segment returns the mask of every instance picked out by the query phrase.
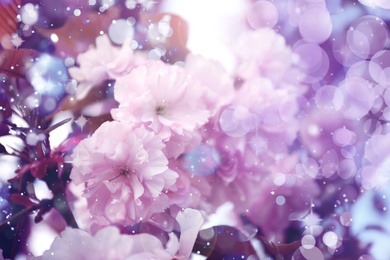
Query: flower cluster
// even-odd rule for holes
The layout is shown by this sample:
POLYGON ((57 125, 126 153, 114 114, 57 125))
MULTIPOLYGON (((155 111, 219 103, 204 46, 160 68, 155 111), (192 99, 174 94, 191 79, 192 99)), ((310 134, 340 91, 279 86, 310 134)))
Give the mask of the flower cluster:
POLYGON ((177 220, 180 226, 180 242, 174 233, 169 233, 169 240, 165 247, 157 237, 149 234, 144 234, 128 235, 120 234, 120 230, 112 225, 101 229, 92 235, 82 230, 67 228, 55 240, 52 244, 49 250, 45 251, 41 257, 30 257, 31 260, 62 259, 70 258, 75 259, 154 259, 170 260, 173 259, 186 259, 190 256, 192 247, 195 241, 199 229, 203 222, 203 218, 199 212, 191 209, 187 209, 178 213, 177 220))
POLYGON ((382 10, 390 9, 386 1, 349 1, 300 0, 280 1, 258 0, 231 0, 235 16, 227 15, 219 27, 213 0, 196 10, 201 1, 188 1, 188 9, 206 21, 211 10, 212 22, 197 36, 197 24, 184 11, 187 21, 169 11, 177 1, 122 0, 114 1, 86 1, 8 0, 0 2, 0 172, 0 241, 0 258, 15 259, 204 259, 390 259, 390 252, 387 247, 388 223, 388 198, 390 154, 390 64, 389 37, 390 16, 382 10), (41 243, 40 230, 51 239, 50 244, 41 243), (201 50, 202 41, 207 43, 208 51, 201 50), (216 31, 206 39, 208 29, 216 31))
MULTIPOLYGON (((271 54, 266 46, 248 59, 243 52, 237 55, 238 64, 236 77, 242 78, 243 83, 235 88, 233 75, 229 75, 218 62, 188 53, 184 66, 166 64, 160 61, 146 60, 135 66, 134 53, 127 54, 127 64, 121 63, 122 72, 114 76, 109 67, 105 67, 105 73, 115 80, 114 97, 119 106, 110 110, 114 121, 104 123, 89 137, 79 143, 72 153, 73 170, 70 177, 76 185, 84 185, 82 197, 86 198, 86 205, 81 210, 90 212, 92 218, 87 219, 83 226, 89 227, 93 233, 101 226, 121 224, 125 226, 151 221, 166 214, 166 219, 182 208, 193 208, 209 214, 225 203, 234 203, 236 213, 247 215, 258 226, 266 225, 270 213, 281 222, 285 222, 291 213, 302 212, 310 208, 310 202, 318 193, 318 188, 311 178, 291 175, 299 156, 290 156, 288 150, 298 135, 299 98, 307 89, 297 80, 290 80, 291 75, 298 76, 300 71, 293 64, 294 56, 290 48, 286 46, 282 36, 269 29, 260 29, 243 35, 240 39, 237 48, 249 50, 251 44, 261 44, 263 36, 274 38, 276 47, 271 54), (260 215, 257 210, 264 200, 277 200, 274 205, 260 215), (309 187, 310 192, 301 197, 293 197, 297 193, 309 187), (267 63, 267 59, 275 60, 275 65, 267 63), (243 71, 250 73, 244 76, 243 71)), ((88 66, 97 61, 92 58, 86 60, 92 49, 78 57, 80 67, 70 69, 89 72, 88 66)), ((287 226, 280 225, 276 229, 272 226, 263 230, 267 235, 281 235, 287 226)), ((88 78, 78 78, 80 91, 88 91, 88 78)), ((118 61, 114 54, 104 64, 113 64, 118 61)), ((101 48, 98 43, 104 40, 106 36, 99 36, 96 48, 101 48)), ((115 46, 105 52, 115 52, 115 46)), ((124 42, 122 50, 128 48, 124 42)))

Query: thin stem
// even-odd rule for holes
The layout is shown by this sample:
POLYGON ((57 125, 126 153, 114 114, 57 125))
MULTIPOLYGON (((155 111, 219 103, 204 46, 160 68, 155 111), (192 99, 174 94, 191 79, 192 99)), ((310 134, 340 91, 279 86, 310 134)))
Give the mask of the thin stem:
POLYGON ((71 121, 73 119, 69 118, 66 118, 68 119, 65 119, 49 127, 43 131, 46 134, 50 133, 50 132, 59 127, 71 121))
POLYGON ((72 227, 73 228, 78 228, 78 225, 70 208, 64 192, 58 192, 55 197, 54 200, 54 207, 62 216, 66 222, 68 226, 72 227))
POLYGON ((13 215, 8 219, 7 219, 1 223, 0 224, 0 229, 6 226, 6 225, 10 225, 11 223, 15 221, 21 217, 26 215, 30 213, 35 210, 39 209, 42 206, 39 204, 35 204, 37 205, 34 205, 24 209, 13 215))

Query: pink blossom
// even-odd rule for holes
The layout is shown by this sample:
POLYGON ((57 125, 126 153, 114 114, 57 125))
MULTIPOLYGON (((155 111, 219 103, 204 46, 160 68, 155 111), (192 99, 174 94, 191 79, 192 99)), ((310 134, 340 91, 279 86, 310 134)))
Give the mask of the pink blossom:
POLYGON ((142 234, 132 235, 120 234, 119 229, 113 226, 105 227, 98 231, 95 235, 91 235, 83 230, 67 228, 54 240, 49 250, 46 250, 41 257, 31 258, 30 259, 54 260, 59 259, 100 259, 108 260, 119 259, 136 260, 140 259, 161 260, 171 260, 172 258, 182 260, 189 259, 197 236, 201 226, 204 220, 200 212, 192 209, 186 209, 179 212, 176 218, 180 228, 180 242, 173 233, 169 234, 170 239, 165 247, 158 238, 150 234, 142 234))
POLYGON ((129 235, 120 234, 119 229, 113 226, 109 226, 100 230, 93 236, 83 230, 67 228, 53 242, 49 250, 45 251, 41 257, 35 259, 40 259, 44 260, 48 259, 52 260, 61 259, 105 259, 109 260, 114 259, 158 259, 154 251, 158 252, 163 250, 161 243, 156 237, 148 234, 143 234, 131 236, 129 235))
POLYGON ((134 129, 124 123, 116 122, 106 122, 99 127, 93 135, 79 143, 72 155, 74 166, 70 177, 76 185, 84 184, 85 188, 83 196, 87 198, 88 207, 92 214, 105 217, 111 222, 127 225, 132 225, 156 212, 161 212, 169 206, 169 202, 163 191, 173 185, 177 178, 178 174, 168 168, 168 161, 162 151, 164 145, 159 137, 142 127, 134 129))
POLYGON ((169 233, 169 240, 166 244, 165 247, 156 245, 155 247, 149 246, 151 247, 147 248, 155 254, 156 259, 167 260, 175 259, 180 260, 185 260, 190 259, 191 254, 197 237, 200 229, 204 221, 202 214, 198 211, 190 208, 187 208, 183 210, 178 212, 176 219, 180 227, 180 239, 178 240, 177 236, 173 232, 169 233))
POLYGON ((233 100, 234 94, 233 80, 228 74, 224 67, 220 63, 216 61, 207 59, 200 56, 196 55, 190 53, 186 58, 185 65, 185 69, 192 75, 193 79, 199 81, 204 87, 203 98, 207 108, 211 111, 212 115, 215 115, 221 107, 228 104, 233 100))
POLYGON ((284 132, 294 124, 294 130, 297 131, 296 126, 297 121, 296 117, 299 111, 299 104, 297 99, 299 98, 299 92, 292 88, 277 88, 273 82, 267 79, 258 78, 249 80, 237 91, 233 104, 247 107, 249 111, 256 115, 257 119, 254 123, 254 127, 261 128, 268 132, 284 132))
POLYGON ((172 134, 169 140, 165 142, 166 148, 165 146, 164 152, 167 157, 168 158, 172 158, 176 159, 181 155, 185 153, 199 145, 200 145, 201 141, 201 137, 199 131, 194 131, 192 132, 185 132, 182 134, 172 133, 172 134))
POLYGON ((69 68, 69 72, 70 76, 79 82, 77 90, 76 97, 80 99, 84 98, 91 89, 96 86, 104 80, 109 79, 114 79, 119 76, 127 73, 137 64, 142 62, 140 58, 134 55, 133 51, 130 46, 131 38, 125 41, 121 49, 112 45, 107 35, 103 35, 96 38, 96 47, 91 46, 87 52, 78 55, 77 60, 80 67, 75 67, 69 68))
POLYGON ((267 28, 263 28, 255 31, 250 31, 246 32, 238 39, 235 50, 236 50, 237 62, 238 62, 237 71, 238 76, 244 79, 248 79, 260 76, 261 77, 268 78, 275 82, 280 82, 285 73, 287 73, 291 67, 294 61, 294 57, 290 48, 286 45, 285 38, 271 29, 267 28))
POLYGON ((299 126, 298 115, 299 117, 299 106, 298 97, 294 89, 276 88, 274 83, 268 79, 262 78, 254 78, 245 82, 237 92, 231 106, 224 108, 214 124, 208 124, 202 132, 205 140, 211 144, 218 146, 221 150, 237 150, 247 166, 260 165, 264 168, 273 163, 279 158, 288 154, 288 150, 297 137, 299 126))
MULTIPOLYGON (((208 180, 203 177, 186 170, 181 167, 182 162, 180 159, 174 160, 171 159, 169 165, 170 168, 177 172, 178 172, 179 176, 176 182, 168 191, 167 195, 172 203, 177 207, 181 208, 185 208, 189 207, 203 210, 207 210, 206 202, 206 198, 210 195, 212 187, 208 180)), ((173 207, 171 205, 171 210, 173 207)))
POLYGON ((223 133, 221 129, 216 125, 209 123, 204 127, 203 131, 204 137, 203 144, 192 150, 180 158, 181 167, 181 171, 187 175, 191 175, 190 182, 190 187, 200 193, 203 202, 199 203, 197 207, 207 211, 211 208, 215 208, 226 202, 230 201, 234 203, 237 212, 243 212, 251 206, 258 191, 257 186, 262 177, 263 171, 260 170, 259 165, 252 164, 248 164, 248 158, 242 156, 248 148, 245 143, 245 138, 231 138, 223 133))
POLYGON ((298 162, 298 158, 297 154, 293 154, 275 163, 270 169, 270 174, 257 185, 260 194, 256 197, 256 201, 249 210, 247 214, 251 221, 261 227, 263 232, 268 236, 274 236, 283 237, 283 231, 289 224, 290 214, 307 212, 311 207, 312 199, 319 194, 319 188, 312 178, 308 177, 304 178, 295 174, 295 167, 298 162))
POLYGON ((175 243, 171 243, 170 246, 169 251, 173 254, 175 259, 189 259, 190 256, 199 231, 204 221, 203 217, 199 211, 191 209, 190 207, 179 212, 176 218, 180 226, 180 240, 179 244, 175 243))
POLYGON ((173 65, 168 65, 158 61, 154 61, 142 66, 137 67, 127 75, 117 79, 114 91, 115 98, 119 103, 119 108, 111 110, 112 115, 114 119, 121 121, 127 122, 134 126, 143 125, 158 134, 164 141, 168 141, 173 133, 180 135, 186 135, 196 130, 208 121, 209 112, 206 108, 202 98, 203 87, 193 81, 183 68, 173 65))
POLYGON ((214 174, 209 176, 208 179, 212 186, 211 193, 208 198, 208 202, 217 207, 229 201, 234 203, 235 211, 241 213, 245 213, 248 208, 252 206, 259 193, 258 185, 263 177, 264 172, 256 165, 249 166, 246 161, 246 160, 239 151, 230 146, 224 150, 220 148, 221 162, 214 174))
POLYGON ((88 203, 87 198, 83 197, 83 192, 86 186, 80 185, 75 185, 74 182, 70 182, 67 187, 67 193, 66 195, 75 219, 77 219, 77 223, 80 228, 87 231, 92 234, 94 234, 103 227, 110 225, 110 222, 103 216, 98 216, 91 213, 88 207, 88 203))
POLYGON ((257 77, 246 81, 236 93, 232 105, 224 108, 220 114, 210 120, 211 121, 200 129, 203 138, 202 145, 186 153, 183 157, 183 168, 194 175, 203 176, 212 188, 210 194, 202 194, 215 208, 228 201, 234 202, 236 212, 244 213, 255 205, 262 192, 257 188, 268 176, 270 172, 270 167, 289 154, 289 149, 297 137, 299 126, 297 117, 299 110, 298 96, 295 88, 276 88, 274 83, 266 78, 257 77), (224 112, 232 107, 236 108, 231 115, 224 116, 224 112))

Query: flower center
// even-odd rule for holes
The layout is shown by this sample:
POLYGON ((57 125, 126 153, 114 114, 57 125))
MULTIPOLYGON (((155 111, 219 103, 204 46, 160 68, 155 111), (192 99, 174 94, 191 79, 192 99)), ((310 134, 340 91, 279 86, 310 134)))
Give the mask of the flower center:
POLYGON ((135 171, 134 170, 130 170, 127 166, 113 166, 113 167, 118 173, 118 175, 109 180, 110 182, 120 177, 121 176, 129 176, 130 173, 135 173, 135 171))
POLYGON ((160 105, 155 108, 155 113, 158 115, 163 115, 167 112, 167 108, 164 106, 160 105))
POLYGON ((125 176, 129 174, 129 170, 128 167, 120 167, 119 169, 119 173, 120 175, 124 175, 125 176))

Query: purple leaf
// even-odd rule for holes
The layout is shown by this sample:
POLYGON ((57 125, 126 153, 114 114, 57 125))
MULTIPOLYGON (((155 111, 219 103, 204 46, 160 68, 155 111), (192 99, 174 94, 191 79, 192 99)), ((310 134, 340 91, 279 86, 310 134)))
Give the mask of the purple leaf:
POLYGON ((14 193, 9 195, 8 200, 13 203, 19 205, 21 205, 27 208, 28 207, 35 205, 35 203, 31 201, 29 197, 21 195, 22 194, 16 193, 14 193))
POLYGON ((11 77, 24 78, 28 68, 32 63, 35 58, 39 56, 39 52, 29 49, 13 49, 11 50, 4 50, 0 52, 0 74, 4 74, 11 77))
POLYGON ((46 159, 43 159, 43 160, 31 163, 31 166, 30 171, 33 176, 37 178, 42 179, 46 174, 47 168, 47 164, 46 159))

